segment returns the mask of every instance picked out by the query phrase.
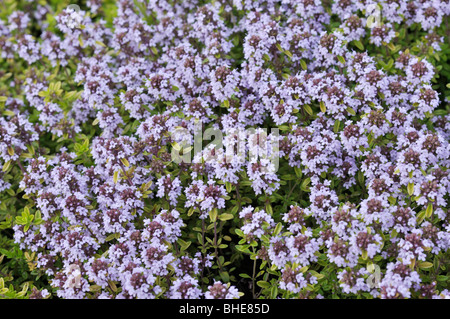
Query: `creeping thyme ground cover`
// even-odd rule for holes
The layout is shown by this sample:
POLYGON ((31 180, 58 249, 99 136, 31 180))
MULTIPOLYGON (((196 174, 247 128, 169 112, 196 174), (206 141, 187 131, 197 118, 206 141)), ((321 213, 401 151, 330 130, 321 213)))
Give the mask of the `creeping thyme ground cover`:
POLYGON ((450 129, 450 75, 449 0, 325 0, 188 0, 50 1, 0 0, 0 298, 9 298, 351 298, 450 298, 450 211, 449 207, 450 129))

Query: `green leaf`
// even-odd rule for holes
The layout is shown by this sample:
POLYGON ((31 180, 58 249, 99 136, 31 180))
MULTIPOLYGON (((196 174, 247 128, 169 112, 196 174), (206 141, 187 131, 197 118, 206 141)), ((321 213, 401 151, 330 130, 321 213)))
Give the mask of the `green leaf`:
POLYGON ((409 183, 407 186, 407 191, 409 196, 412 196, 414 192, 414 183, 409 183))
POLYGON ((34 224, 39 225, 43 223, 42 216, 40 210, 37 210, 35 214, 34 224))
POLYGON ((276 298, 278 294, 278 286, 275 284, 274 284, 271 289, 271 297, 272 299, 276 299, 276 298))
POLYGON ((230 212, 231 214, 236 215, 239 209, 239 205, 235 205, 235 207, 234 205, 230 212))
POLYGON ((265 208, 266 208, 266 212, 270 215, 272 216, 273 214, 273 210, 271 204, 269 204, 271 203, 267 204, 265 208))
POLYGON ((77 93, 77 91, 69 91, 71 92, 66 92, 63 98, 65 100, 69 100, 73 98, 77 93))
POLYGON ((354 116, 356 115, 355 109, 354 111, 352 108, 348 107, 346 110, 348 113, 354 116))
POLYGON ((105 241, 108 242, 114 239, 116 239, 120 238, 120 234, 118 233, 113 233, 106 237, 105 241))
POLYGON ((143 192, 147 191, 149 189, 153 182, 151 181, 150 181, 146 183, 141 186, 143 192))
POLYGON ((390 70, 393 66, 394 62, 395 61, 391 58, 388 63, 386 67, 386 70, 390 70))
POLYGON ((427 269, 433 267, 433 264, 430 262, 429 262, 423 261, 425 262, 420 262, 418 263, 418 267, 421 269, 427 269))
POLYGON ((308 104, 304 104, 303 107, 306 112, 310 115, 314 115, 314 113, 312 109, 308 104))
POLYGON ((211 222, 215 222, 217 220, 218 212, 217 208, 212 209, 209 213, 209 215, 211 222))
POLYGON ((276 46, 277 47, 279 51, 283 52, 284 51, 279 43, 277 43, 276 46))
POLYGON ((426 215, 426 211, 420 211, 417 215, 417 224, 421 224, 423 220, 424 220, 426 215))
POLYGON ((390 50, 395 52, 396 50, 396 48, 394 44, 393 43, 389 43, 387 46, 390 50))
POLYGON ((370 15, 367 19, 366 24, 368 27, 371 27, 373 24, 375 20, 375 16, 374 15, 370 15))
POLYGON ((304 70, 307 70, 307 66, 306 62, 302 59, 300 61, 301 68, 304 70))
POLYGON ((120 159, 123 164, 125 167, 129 167, 130 166, 129 162, 126 158, 122 158, 120 159))
POLYGON ((235 217, 231 214, 227 213, 224 213, 218 216, 219 220, 224 221, 230 220, 234 218, 235 217))
POLYGON ((242 230, 238 229, 235 229, 235 233, 239 236, 242 237, 246 236, 245 235, 242 230))
MULTIPOLYGON (((1 222, 0 225, 0 230, 5 229, 11 228, 12 227, 12 223, 13 217, 8 215, 5 217, 5 221, 1 222)), ((0 264, 2 258, 0 256, 0 264)))
POLYGON ((392 196, 388 197, 388 200, 391 205, 395 205, 396 201, 396 198, 392 196))
POLYGON ((395 238, 398 234, 397 230, 393 229, 391 233, 391 238, 395 238))
POLYGON ((14 112, 9 110, 6 110, 2 113, 6 116, 14 117, 15 115, 15 113, 14 112))
POLYGON ((175 151, 176 150, 178 153, 181 149, 181 146, 176 142, 172 142, 174 143, 171 143, 171 145, 175 151))
POLYGON ((365 186, 365 177, 363 172, 362 171, 358 171, 357 178, 358 178, 358 182, 359 182, 361 186, 365 186))
POLYGON ((257 285, 262 288, 267 289, 271 287, 270 283, 269 283, 265 281, 259 281, 258 280, 257 285))
POLYGON ((230 281, 229 275, 228 272, 227 272, 223 271, 225 272, 220 272, 219 274, 223 282, 225 282, 225 283, 230 281))
POLYGON ((180 244, 181 248, 181 251, 183 251, 187 249, 191 244, 191 241, 185 242, 187 241, 185 241, 180 238, 176 241, 180 244))
POLYGON ((303 273, 304 273, 308 270, 309 266, 305 266, 299 269, 299 271, 303 273))
POLYGON ((240 39, 239 35, 235 35, 232 40, 232 44, 233 42, 234 46, 237 46, 239 44, 240 40, 240 39))
POLYGON ((431 218, 433 211, 433 205, 430 201, 430 203, 428 203, 428 205, 426 209, 426 216, 427 218, 431 218))
POLYGON ((312 270, 309 272, 319 280, 324 278, 326 276, 324 275, 319 273, 313 270, 312 270))
POLYGON ((306 192, 309 192, 310 190, 311 189, 307 186, 310 184, 311 180, 309 177, 305 179, 304 179, 301 185, 301 189, 306 192))
POLYGON ((6 162, 5 162, 3 166, 2 171, 4 172, 8 171, 8 170, 10 167, 12 161, 10 160, 6 162))
POLYGON ((89 287, 91 293, 92 292, 96 292, 101 291, 102 287, 101 289, 101 286, 97 285, 92 285, 89 287))
POLYGON ((363 250, 362 252, 362 256, 361 256, 363 260, 367 260, 368 256, 368 254, 366 250, 363 250))
POLYGON ((324 102, 322 101, 320 101, 320 109, 322 113, 325 113, 326 111, 326 107, 324 102))
POLYGON ((30 213, 28 206, 25 206, 23 211, 22 216, 25 218, 29 218, 27 217, 31 214, 30 213))
POLYGON ((277 236, 281 231, 282 229, 282 225, 280 221, 276 226, 273 233, 273 236, 277 236))
POLYGON ((364 47, 363 43, 359 40, 357 40, 353 42, 355 45, 359 50, 364 51, 364 47))
POLYGON ((336 133, 338 133, 340 129, 340 124, 341 124, 340 120, 336 120, 334 124, 333 131, 336 133))
POLYGON ((21 225, 25 225, 26 223, 26 219, 20 216, 16 216, 15 221, 17 224, 21 225))
POLYGON ((118 290, 117 286, 116 286, 115 282, 114 282, 110 280, 108 281, 109 287, 110 287, 112 291, 116 293, 118 290))
POLYGON ((285 181, 292 180, 296 180, 297 178, 296 176, 289 174, 284 174, 286 175, 282 175, 281 178, 283 180, 287 180, 285 181))
POLYGON ((58 91, 61 87, 61 82, 59 81, 55 83, 53 91, 58 91))

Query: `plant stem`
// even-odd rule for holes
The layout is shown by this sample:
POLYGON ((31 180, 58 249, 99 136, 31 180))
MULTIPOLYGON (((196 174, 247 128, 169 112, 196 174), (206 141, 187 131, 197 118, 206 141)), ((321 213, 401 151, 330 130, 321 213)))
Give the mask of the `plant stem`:
MULTIPOLYGON (((257 299, 255 291, 255 283, 256 277, 255 279, 256 273, 256 257, 254 260, 253 266, 252 283, 252 293, 253 299, 257 299)), ((255 248, 252 246, 253 253, 255 253, 255 248)))
POLYGON ((222 266, 220 262, 218 251, 217 240, 217 221, 214 221, 214 241, 215 257, 216 257, 219 268, 220 273, 221 272, 223 271, 222 266))
POLYGON ((124 165, 120 159, 119 162, 121 166, 123 172, 127 179, 128 184, 131 186, 133 186, 133 182, 132 181, 128 175, 127 173, 126 175, 126 169, 124 165))

